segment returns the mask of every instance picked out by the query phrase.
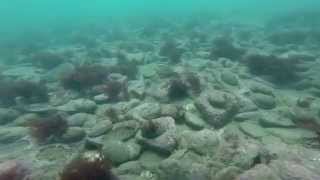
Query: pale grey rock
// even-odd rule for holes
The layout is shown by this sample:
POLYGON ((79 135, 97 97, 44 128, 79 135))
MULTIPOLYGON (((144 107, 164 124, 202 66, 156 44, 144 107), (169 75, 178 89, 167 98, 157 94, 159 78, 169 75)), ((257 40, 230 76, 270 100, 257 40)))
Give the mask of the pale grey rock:
POLYGON ((104 103, 108 101, 108 96, 104 94, 101 94, 94 96, 93 99, 96 103, 104 103))
POLYGON ((113 140, 126 141, 129 139, 134 137, 140 127, 139 124, 136 120, 130 120, 126 121, 113 124, 113 126, 110 132, 105 136, 105 140, 113 140))
POLYGON ((69 126, 78 126, 80 127, 84 125, 87 121, 91 121, 96 122, 97 117, 94 115, 86 113, 78 113, 74 114, 68 117, 67 120, 69 126))
POLYGON ((39 115, 34 113, 26 113, 28 114, 24 114, 16 118, 13 122, 14 125, 17 126, 25 126, 31 121, 35 119, 38 119, 39 117, 39 115))
POLYGON ((188 149, 193 151, 202 155, 213 155, 216 151, 219 145, 219 139, 217 133, 211 130, 205 129, 204 130, 198 131, 184 131, 180 134, 179 147, 182 149, 188 149))
POLYGON ((260 126, 256 124, 248 122, 243 122, 239 124, 239 129, 244 133, 249 136, 253 138, 260 138, 264 137, 268 135, 268 132, 267 132, 260 126))
POLYGON ((157 136, 152 138, 148 137, 144 137, 141 131, 137 134, 136 138, 139 143, 140 144, 144 147, 160 153, 169 154, 173 152, 176 149, 177 145, 177 137, 176 130, 175 121, 173 118, 169 117, 160 117, 162 118, 153 119, 148 121, 152 121, 152 123, 157 125, 155 131, 157 131, 157 136))
POLYGON ((186 112, 184 115, 185 120, 186 124, 190 126, 190 127, 195 129, 198 130, 202 129, 204 128, 206 124, 205 121, 195 114, 196 113, 190 112, 186 112))
POLYGON ((221 74, 221 80, 226 83, 233 86, 237 86, 239 83, 239 81, 236 75, 233 73, 229 71, 223 71, 221 74))
POLYGON ((21 113, 16 110, 7 108, 0 108, 0 125, 1 125, 11 122, 15 119, 16 119, 20 114, 21 113))
POLYGON ((236 180, 283 180, 278 176, 277 176, 271 168, 263 164, 260 164, 258 165, 247 171, 246 171, 239 176, 236 180))
POLYGON ((28 135, 28 129, 24 127, 1 127, 0 130, 0 143, 5 144, 12 143, 28 135))
POLYGON ((91 137, 96 137, 101 136, 105 134, 111 130, 113 126, 111 121, 109 120, 102 120, 98 122, 92 127, 88 130, 88 136, 91 137))
POLYGON ((58 110, 69 112, 93 112, 96 108, 97 106, 95 102, 91 100, 87 99, 78 99, 74 100, 70 100, 68 103, 61 106, 58 106, 57 109, 58 110))
POLYGON ((82 140, 86 135, 85 131, 81 128, 77 127, 69 127, 65 133, 61 136, 61 139, 63 142, 70 143, 76 142, 82 140))
POLYGON ((134 81, 130 81, 128 87, 128 91, 130 95, 130 97, 136 98, 139 99, 143 99, 145 96, 145 85, 143 81, 141 80, 132 80, 134 81))
POLYGON ((265 109, 272 109, 276 107, 276 102, 274 97, 273 96, 257 93, 253 93, 255 94, 250 95, 251 100, 260 108, 265 109))
POLYGON ((159 117, 161 113, 161 106, 157 103, 144 103, 142 104, 137 106, 132 109, 128 112, 129 115, 133 117, 140 117, 146 119, 151 119, 159 117))
POLYGON ((127 142, 115 141, 109 140, 111 141, 105 141, 104 144, 103 150, 102 150, 105 156, 112 161, 115 165, 119 165, 121 164, 137 158, 141 152, 141 148, 138 144, 131 142, 127 142))
POLYGON ((252 111, 254 112, 249 112, 237 113, 239 114, 235 115, 234 120, 237 121, 241 122, 244 121, 253 121, 258 122, 261 117, 262 117, 261 113, 257 111, 252 111))

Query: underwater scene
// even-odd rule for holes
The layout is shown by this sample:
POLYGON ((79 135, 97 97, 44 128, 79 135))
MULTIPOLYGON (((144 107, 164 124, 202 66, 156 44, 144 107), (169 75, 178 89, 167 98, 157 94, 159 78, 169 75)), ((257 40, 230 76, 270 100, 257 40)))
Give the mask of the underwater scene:
POLYGON ((0 180, 320 180, 320 0, 226 0, 222 1, 214 0, 57 0, 53 1, 45 0, 2 0, 0 7, 0 180))

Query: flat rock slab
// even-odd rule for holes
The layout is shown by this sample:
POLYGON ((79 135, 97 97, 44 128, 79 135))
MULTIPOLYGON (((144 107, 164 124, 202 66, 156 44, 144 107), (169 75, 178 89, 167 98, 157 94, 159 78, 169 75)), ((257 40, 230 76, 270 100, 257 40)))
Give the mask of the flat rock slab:
POLYGON ((268 136, 268 132, 264 131, 266 130, 260 126, 256 124, 247 122, 244 122, 239 124, 239 129, 245 134, 253 138, 261 138, 267 136, 268 136))
POLYGON ((262 117, 264 118, 260 118, 259 121, 260 125, 264 127, 274 127, 291 128, 296 127, 296 125, 290 120, 292 119, 286 118, 278 118, 262 117))
POLYGON ((299 143, 306 141, 304 140, 308 140, 318 138, 318 135, 314 132, 309 130, 297 128, 290 128, 292 129, 284 128, 266 128, 267 132, 268 132, 273 135, 282 139, 284 142, 289 143, 295 144, 301 142, 299 143))

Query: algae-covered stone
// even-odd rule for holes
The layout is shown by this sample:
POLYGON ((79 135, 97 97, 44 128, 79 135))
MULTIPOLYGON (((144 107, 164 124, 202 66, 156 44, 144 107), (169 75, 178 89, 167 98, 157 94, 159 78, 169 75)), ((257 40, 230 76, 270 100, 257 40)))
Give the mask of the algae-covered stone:
POLYGON ((145 95, 145 85, 143 81, 141 80, 132 80, 134 81, 130 81, 128 87, 128 91, 130 95, 130 97, 133 97, 139 99, 143 99, 145 95))
POLYGON ((157 103, 144 103, 140 105, 135 107, 128 112, 128 114, 132 115, 134 117, 141 117, 147 119, 151 119, 159 117, 161 113, 161 106, 157 103))
POLYGON ((19 126, 24 126, 32 120, 40 118, 39 117, 39 115, 34 113, 26 113, 28 114, 24 114, 16 118, 13 122, 14 125, 19 126))
POLYGON ((12 143, 28 135, 28 129, 24 127, 1 127, 0 130, 0 143, 6 144, 8 143, 12 143))
POLYGON ((184 116, 186 124, 195 129, 203 129, 205 125, 206 124, 204 120, 203 120, 195 114, 191 112, 186 112, 184 116))
POLYGON ((0 125, 8 123, 12 121, 17 118, 20 114, 19 112, 13 109, 4 108, 0 108, 0 125))
POLYGON ((237 86, 239 83, 239 81, 236 75, 233 73, 229 71, 223 71, 221 74, 221 79, 226 83, 233 86, 237 86))
POLYGON ((214 154, 217 147, 218 147, 219 143, 218 134, 213 131, 206 129, 197 132, 191 131, 185 131, 181 133, 180 143, 179 144, 181 148, 185 149, 189 149, 200 154, 207 155, 214 154))
POLYGON ((291 128, 296 127, 296 126, 292 121, 291 119, 284 117, 274 117, 270 116, 272 117, 264 117, 259 119, 259 123, 264 127, 274 127, 291 128))
POLYGON ((125 141, 135 136, 136 132, 137 132, 139 127, 139 123, 137 121, 133 120, 127 120, 129 121, 121 122, 113 124, 113 126, 111 130, 105 137, 106 140, 116 140, 125 141))
POLYGON ((166 160, 161 162, 159 169, 160 169, 160 179, 177 180, 210 180, 210 169, 203 164, 197 163, 195 162, 191 163, 187 163, 183 161, 180 161, 173 159, 170 158, 166 160))
POLYGON ((69 142, 67 143, 76 142, 82 140, 85 136, 86 135, 85 131, 81 128, 77 127, 71 127, 69 128, 68 128, 66 132, 62 135, 61 140, 64 142, 69 142))
POLYGON ((235 115, 234 120, 237 121, 241 122, 244 121, 258 121, 262 116, 260 115, 262 114, 256 111, 252 111, 254 112, 249 112, 237 113, 239 114, 235 115))
POLYGON ((119 141, 115 141, 109 140, 111 141, 106 141, 104 144, 103 150, 102 150, 105 156, 106 157, 112 161, 115 165, 117 165, 121 164, 130 160, 136 159, 139 155, 141 151, 141 147, 137 144, 130 142, 126 143, 119 141))
POLYGON ((141 74, 146 78, 152 78, 156 76, 157 74, 157 64, 149 64, 147 65, 141 66, 140 69, 141 74))
POLYGON ((215 176, 215 180, 235 180, 236 177, 241 173, 241 169, 237 168, 239 167, 230 166, 228 167, 227 167, 219 171, 218 172, 215 176))
POLYGON ((130 161, 125 163, 124 163, 119 166, 116 170, 116 174, 134 174, 138 175, 143 171, 143 167, 141 162, 139 161, 130 161))
POLYGON ((84 123, 88 121, 95 121, 97 117, 94 115, 86 113, 78 113, 74 114, 67 118, 68 124, 70 126, 83 126, 84 123))
POLYGON ((273 90, 274 92, 273 88, 270 87, 261 83, 251 83, 250 86, 250 90, 254 92, 255 93, 259 93, 267 95, 269 95, 273 96, 274 93, 273 90))
POLYGON ((280 180, 282 179, 278 176, 276 174, 273 170, 266 165, 262 164, 260 164, 241 174, 236 180, 280 180))
POLYGON ((266 129, 269 133, 282 139, 284 142, 296 144, 297 143, 302 143, 306 141, 304 140, 309 140, 313 139, 318 138, 318 136, 316 132, 305 129, 295 128, 266 128, 266 129))
POLYGON ((164 104, 166 105, 162 105, 161 108, 161 116, 167 116, 171 117, 175 119, 179 117, 180 116, 179 112, 179 108, 176 105, 172 104, 164 104))
POLYGON ((176 149, 177 143, 176 127, 174 118, 169 117, 163 117, 155 119, 154 119, 147 121, 145 125, 141 131, 137 134, 136 138, 139 143, 145 148, 147 148, 160 153, 169 154, 173 152, 176 149))
POLYGON ((112 129, 113 126, 111 121, 109 120, 102 120, 104 121, 100 121, 94 125, 94 126, 89 129, 88 134, 89 137, 97 137, 102 135, 108 132, 112 129))
POLYGON ((271 109, 275 108, 276 104, 275 98, 273 96, 257 93, 255 93, 251 95, 251 99, 259 108, 266 109, 271 109))
POLYGON ((320 176, 316 166, 309 164, 300 164, 295 161, 277 160, 275 160, 269 165, 273 170, 275 174, 277 174, 284 179, 293 180, 293 179, 302 180, 316 180, 320 179, 320 176))
POLYGON ((242 122, 244 123, 240 123, 239 127, 242 132, 251 137, 256 138, 261 138, 268 135, 268 134, 261 126, 248 122, 242 122))
POLYGON ((69 112, 93 112, 96 108, 97 106, 95 102, 91 100, 87 99, 75 99, 77 100, 72 100, 68 102, 68 103, 61 106, 58 106, 57 109, 58 110, 69 112))

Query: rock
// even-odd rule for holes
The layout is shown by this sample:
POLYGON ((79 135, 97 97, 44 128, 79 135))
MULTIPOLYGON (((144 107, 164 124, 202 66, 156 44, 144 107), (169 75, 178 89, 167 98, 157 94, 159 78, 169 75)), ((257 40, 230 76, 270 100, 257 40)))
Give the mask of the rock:
POLYGON ((155 64, 147 64, 149 65, 145 65, 140 67, 140 71, 143 76, 143 77, 148 78, 153 78, 157 76, 157 69, 158 67, 157 66, 159 65, 155 64))
POLYGON ((104 103, 108 101, 108 96, 104 94, 101 94, 94 96, 93 99, 96 103, 104 103))
POLYGON ((318 127, 319 129, 320 122, 319 115, 316 109, 307 108, 303 108, 295 107, 292 111, 292 121, 299 127, 311 129, 317 131, 318 127))
POLYGON ((140 154, 139 160, 142 164, 145 169, 154 169, 158 168, 160 162, 166 158, 166 157, 161 154, 159 154, 156 152, 145 150, 144 150, 141 155, 140 154))
POLYGON ((215 149, 218 147, 219 143, 218 135, 213 131, 206 129, 197 132, 193 131, 183 131, 180 136, 179 144, 180 148, 184 149, 188 149, 193 151, 202 155, 211 155, 215 153, 215 149))
POLYGON ((105 156, 106 157, 111 160, 114 165, 119 165, 128 161, 136 159, 139 155, 141 151, 141 147, 137 144, 130 142, 126 143, 119 141, 114 141, 110 140, 112 141, 106 141, 104 144, 103 150, 102 150, 105 156))
POLYGON ((40 74, 41 70, 36 68, 32 66, 16 66, 16 67, 9 69, 6 70, 1 73, 3 76, 7 76, 11 77, 16 78, 18 77, 19 79, 28 80, 35 82, 40 82, 40 78, 41 76, 40 74))
POLYGON ((74 114, 68 117, 67 120, 69 126, 79 126, 79 127, 83 126, 85 122, 90 121, 96 122, 97 117, 94 115, 86 113, 78 113, 74 114))
POLYGON ((162 105, 161 108, 161 116, 167 116, 171 117, 175 119, 179 118, 180 114, 179 115, 179 110, 177 106, 173 104, 164 104, 166 105, 162 105))
POLYGON ((281 180, 281 178, 276 175, 272 169, 267 166, 263 164, 258 164, 260 165, 257 165, 251 169, 241 174, 236 180, 281 180))
POLYGON ((316 180, 320 179, 320 175, 308 169, 306 165, 302 165, 294 161, 287 161, 279 160, 275 160, 269 165, 273 170, 273 172, 283 179, 294 180, 292 179, 303 180, 316 180))
POLYGON ((311 88, 307 90, 307 92, 317 97, 320 97, 320 89, 315 88, 311 88))
POLYGON ((190 126, 190 127, 195 129, 198 130, 202 129, 204 128, 206 123, 199 117, 195 114, 191 112, 186 112, 184 115, 185 120, 186 124, 190 126))
POLYGON ((228 84, 233 86, 237 86, 239 83, 239 81, 236 75, 233 73, 229 71, 223 71, 221 74, 221 80, 228 84))
POLYGON ((22 107, 23 111, 27 112, 28 113, 49 113, 55 111, 55 107, 52 106, 46 103, 34 103, 36 104, 31 104, 25 105, 22 107))
POLYGON ((258 110, 258 108, 256 104, 246 97, 241 97, 238 99, 239 107, 239 113, 249 112, 253 112, 258 110))
POLYGON ((162 161, 159 168, 160 170, 160 178, 158 179, 175 180, 210 180, 210 169, 204 165, 194 162, 187 163, 183 161, 179 161, 174 159, 169 159, 162 161))
POLYGON ((141 80, 134 80, 129 82, 128 89, 130 96, 131 97, 139 99, 143 99, 145 95, 145 85, 143 81, 141 80))
POLYGON ((260 108, 265 109, 271 109, 275 108, 276 104, 276 102, 273 96, 271 96, 263 94, 261 94, 255 93, 250 96, 250 97, 253 102, 260 108))
POLYGON ((296 88, 294 89, 301 90, 305 90, 311 88, 313 85, 312 79, 311 81, 308 77, 308 79, 303 79, 295 83, 294 87, 296 88))
POLYGON ((259 119, 259 122, 261 126, 266 127, 275 127, 288 128, 292 128, 297 126, 292 122, 292 120, 286 117, 281 117, 283 116, 277 115, 268 114, 263 117, 259 119))
POLYGON ((142 127, 146 129, 142 129, 137 135, 136 138, 139 143, 146 148, 147 148, 160 153, 168 154, 172 153, 175 149, 177 145, 177 139, 175 121, 173 118, 169 117, 162 117, 155 119, 149 120, 152 125, 155 125, 150 127, 148 126, 142 127), (150 132, 156 135, 151 137, 146 137, 142 131, 149 132, 150 132))
POLYGON ((201 96, 196 99, 195 104, 195 105, 202 116, 208 123, 212 125, 216 128, 220 128, 224 126, 231 121, 233 117, 238 111, 238 105, 237 103, 233 98, 225 96, 225 98, 228 103, 224 105, 220 107, 216 103, 215 105, 212 101, 214 94, 207 94, 203 93, 201 96))
POLYGON ((61 140, 64 142, 69 143, 76 142, 81 140, 85 137, 86 133, 85 132, 82 128, 76 127, 69 127, 65 133, 61 136, 61 140))
POLYGON ((61 77, 65 77, 65 75, 74 70, 74 65, 71 63, 62 63, 45 74, 46 78, 47 77, 46 79, 53 81, 60 80, 61 77))
POLYGON ((241 122, 244 121, 255 121, 257 122, 262 116, 260 115, 262 114, 256 111, 252 111, 254 112, 249 112, 237 113, 239 114, 235 115, 234 120, 237 121, 241 122))
POLYGON ((88 134, 89 137, 97 137, 102 135, 105 134, 111 130, 113 126, 112 127, 112 122, 109 120, 104 120, 97 122, 94 126, 89 129, 88 134))
POLYGON ((0 130, 0 143, 7 144, 12 143, 28 135, 28 129, 24 127, 1 127, 0 130))
POLYGON ((145 178, 138 175, 120 175, 117 177, 121 180, 148 180, 151 178, 145 178))
POLYGON ((264 148, 258 141, 250 139, 245 139, 247 140, 238 140, 238 145, 237 149, 233 149, 235 148, 231 146, 230 145, 226 147, 222 146, 222 149, 219 150, 218 156, 222 156, 224 160, 224 162, 226 162, 230 165, 238 167, 242 169, 248 169, 258 164, 257 161, 263 163, 268 163, 271 159, 269 152, 266 150, 264 148))
POLYGON ((69 146, 65 146, 64 144, 60 144, 56 143, 54 144, 50 144, 43 146, 40 147, 39 150, 36 155, 35 158, 40 161, 47 161, 54 162, 59 164, 63 164, 60 162, 63 161, 66 159, 70 158, 70 155, 71 157, 73 153, 72 149, 69 148, 69 146))
POLYGON ((130 110, 128 113, 129 114, 133 117, 140 117, 146 119, 151 119, 159 117, 161 113, 161 108, 159 104, 157 103, 144 103, 142 104, 137 106, 130 110))
POLYGON ((312 97, 299 97, 297 100, 297 105, 302 108, 309 108, 314 100, 316 99, 312 97))
POLYGON ((214 107, 219 108, 224 108, 226 107, 228 102, 226 101, 228 101, 227 96, 227 94, 219 91, 215 91, 209 94, 208 95, 208 100, 210 104, 214 107))
POLYGON ((140 161, 131 161, 124 163, 119 166, 116 170, 116 174, 120 175, 127 174, 134 174, 138 175, 143 171, 143 167, 140 161))
POLYGON ((129 120, 127 121, 121 122, 113 124, 113 126, 110 132, 105 136, 105 140, 113 140, 126 141, 131 138, 134 137, 139 128, 139 124, 137 121, 133 120, 129 120))
POLYGON ((235 180, 236 177, 241 173, 241 169, 237 168, 239 167, 230 166, 228 167, 227 167, 221 170, 216 174, 214 179, 217 180, 235 180))
POLYGON ((303 143, 304 142, 307 140, 311 140, 319 137, 318 136, 314 131, 306 130, 308 129, 293 128, 287 129, 289 128, 266 128, 267 131, 271 134, 282 139, 283 141, 288 143, 291 144, 303 143))
POLYGON ((250 83, 249 87, 251 91, 255 93, 259 93, 267 95, 274 96, 274 92, 273 88, 270 87, 261 83, 259 83, 253 82, 255 83, 250 83))
POLYGON ((17 126, 26 126, 28 122, 29 123, 32 120, 40 118, 38 117, 40 116, 34 113, 26 113, 28 114, 24 114, 20 116, 14 120, 13 124, 17 126))
POLYGON ((266 136, 269 134, 264 130, 265 129, 260 126, 259 125, 248 122, 244 122, 239 124, 239 129, 244 133, 249 136, 253 138, 261 138, 266 136))
POLYGON ((0 108, 0 125, 2 125, 10 122, 17 118, 20 114, 17 110, 5 108, 0 108))
POLYGON ((174 76, 177 73, 174 71, 174 67, 168 64, 162 63, 160 64, 158 64, 156 70, 157 73, 160 78, 166 78, 174 76))
POLYGON ((91 100, 87 99, 78 99, 74 100, 71 100, 66 104, 57 107, 57 110, 69 112, 93 112, 96 108, 97 106, 95 102, 91 100))

